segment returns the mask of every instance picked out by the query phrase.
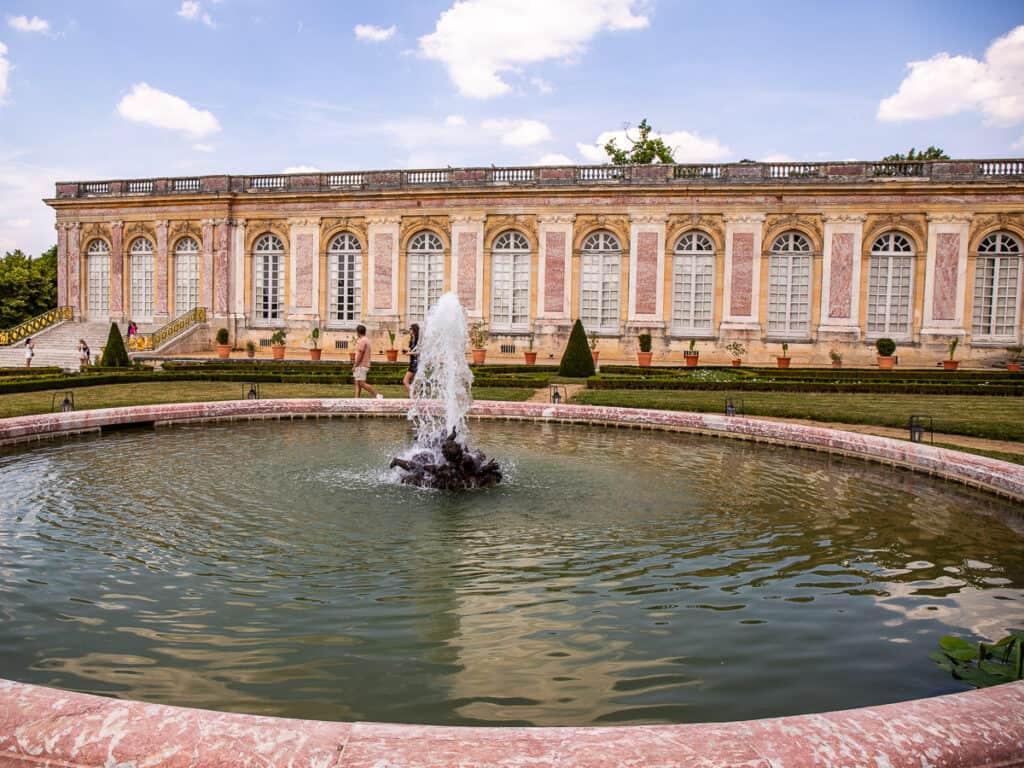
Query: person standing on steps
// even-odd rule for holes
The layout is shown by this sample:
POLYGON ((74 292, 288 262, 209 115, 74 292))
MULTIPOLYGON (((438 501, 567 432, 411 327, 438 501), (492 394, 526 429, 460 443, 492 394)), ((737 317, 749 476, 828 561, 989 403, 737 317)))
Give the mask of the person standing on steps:
POLYGON ((80 365, 80 369, 88 367, 90 363, 90 350, 87 343, 84 339, 80 339, 78 349, 80 365))
POLYGON ((32 338, 28 337, 25 342, 25 367, 30 369, 34 353, 34 342, 32 338))
POLYGON ((413 323, 410 327, 410 336, 408 344, 409 362, 408 370, 403 379, 402 383, 408 394, 411 394, 411 386, 417 372, 418 366, 418 350, 420 329, 418 323, 413 323))
POLYGON ((366 380, 371 364, 371 349, 366 334, 366 327, 360 323, 356 328, 357 340, 355 358, 353 365, 353 376, 355 388, 354 397, 358 399, 363 388, 377 399, 383 399, 383 395, 378 392, 373 386, 368 384, 366 380))

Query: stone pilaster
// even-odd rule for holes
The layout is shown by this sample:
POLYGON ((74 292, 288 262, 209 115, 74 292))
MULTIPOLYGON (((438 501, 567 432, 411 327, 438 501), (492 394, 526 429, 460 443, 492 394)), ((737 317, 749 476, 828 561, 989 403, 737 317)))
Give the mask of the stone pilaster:
POLYGON ((246 218, 234 218, 230 226, 231 230, 229 246, 230 251, 229 258, 231 266, 231 275, 230 310, 233 317, 236 321, 242 319, 246 315, 245 292, 246 281, 245 268, 246 261, 245 252, 246 218))
POLYGON ((308 323, 319 323, 319 315, 316 298, 319 279, 317 265, 317 257, 319 249, 320 218, 296 218, 289 221, 290 256, 288 270, 289 278, 286 311, 286 319, 308 323))
POLYGON ((68 260, 69 264, 67 300, 72 309, 75 318, 80 319, 82 313, 81 298, 81 272, 82 268, 80 250, 80 225, 77 221, 67 224, 66 234, 68 245, 68 260))
POLYGON ((859 319, 860 282, 863 226, 866 216, 858 214, 825 214, 824 219, 824 241, 820 319, 818 333, 853 334, 853 338, 860 338, 859 319))
POLYGON ((229 220, 224 218, 214 220, 214 290, 213 315, 218 318, 227 318, 229 311, 230 284, 229 279, 229 220))
POLYGON ((739 331, 762 332, 759 318, 762 239, 765 215, 760 213, 725 214, 725 253, 723 299, 723 319, 720 327, 722 332, 739 331))
POLYGON ((664 324, 664 295, 665 243, 667 214, 637 214, 630 217, 630 241, 628 322, 641 325, 664 324))
POLYGON ((538 215, 538 296, 536 317, 543 322, 555 321, 559 324, 567 324, 571 319, 572 261, 573 225, 576 217, 572 214, 538 215))
POLYGON ((67 273, 68 269, 67 258, 67 225, 63 222, 58 222, 54 225, 57 232, 57 299, 58 307, 68 306, 68 278, 67 273))
POLYGON ((452 249, 451 278, 452 290, 456 291, 469 319, 480 320, 484 315, 484 254, 483 245, 485 216, 481 215, 452 216, 452 249))
POLYGON ((968 214, 941 213, 928 215, 928 232, 924 295, 924 313, 921 331, 922 341, 928 336, 964 336, 964 312, 966 289, 967 255, 969 228, 972 215, 968 214))
POLYGON ((154 313, 153 320, 159 323, 168 321, 170 317, 168 302, 169 259, 168 254, 168 222, 164 220, 156 220, 154 224, 156 235, 156 247, 154 257, 154 313))
POLYGON ((200 305, 212 313, 213 305, 213 292, 214 276, 213 253, 214 239, 213 235, 214 223, 213 219, 204 219, 200 222, 202 231, 202 244, 200 270, 200 305))
POLYGON ((367 315, 381 322, 396 322, 399 316, 399 238, 400 218, 396 215, 382 217, 367 217, 368 261, 368 273, 364 280, 364 287, 368 295, 367 315))
POLYGON ((123 221, 115 221, 110 223, 111 239, 111 250, 109 268, 110 287, 109 304, 109 316, 112 321, 124 321, 124 301, 125 259, 123 243, 123 221))

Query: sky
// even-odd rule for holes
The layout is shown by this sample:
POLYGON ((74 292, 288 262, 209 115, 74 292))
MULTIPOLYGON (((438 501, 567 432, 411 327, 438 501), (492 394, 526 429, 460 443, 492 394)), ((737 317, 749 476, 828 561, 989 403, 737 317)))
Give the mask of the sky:
POLYGON ((54 214, 40 199, 52 196, 55 181, 227 174, 603 162, 602 143, 645 118, 685 162, 872 159, 934 144, 961 158, 1024 157, 1024 3, 1019 0, 887 0, 883 2, 702 0, 230 0, 0 0, 0 252, 18 248, 34 256, 55 243, 54 214))

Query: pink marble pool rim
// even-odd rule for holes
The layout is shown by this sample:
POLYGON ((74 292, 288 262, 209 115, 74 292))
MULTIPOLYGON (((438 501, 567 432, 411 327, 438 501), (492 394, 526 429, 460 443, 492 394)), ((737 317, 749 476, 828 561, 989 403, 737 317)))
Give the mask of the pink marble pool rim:
MULTIPOLYGON (((364 723, 332 723, 214 712, 119 700, 0 680, 0 766, 315 766, 319 768, 461 766, 679 766, 768 768, 874 766, 881 768, 1024 767, 1024 682, 952 695, 853 710, 763 720, 713 724, 548 728, 474 728, 364 723)), ((930 446, 817 427, 719 415, 534 403, 477 402, 473 414, 483 418, 517 418, 686 431, 771 442, 863 457, 944 477, 1024 501, 1024 470, 1016 465, 930 446)), ((409 406, 404 400, 315 399, 166 404, 0 419, 0 445, 92 431, 110 425, 263 418, 402 415, 409 406)))

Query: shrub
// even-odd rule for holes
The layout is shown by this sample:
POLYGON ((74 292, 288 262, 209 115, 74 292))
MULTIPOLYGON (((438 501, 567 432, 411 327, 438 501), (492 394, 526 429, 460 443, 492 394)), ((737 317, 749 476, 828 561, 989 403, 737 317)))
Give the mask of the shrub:
POLYGON ((883 337, 876 340, 876 349, 879 356, 887 357, 892 356, 896 348, 896 344, 892 339, 883 337))
POLYGON ((227 328, 219 328, 216 333, 216 343, 219 345, 227 345, 229 342, 229 332, 227 328))
POLYGON ((274 346, 284 346, 286 338, 287 332, 283 329, 278 329, 272 334, 271 339, 271 344, 274 346))
POLYGON ((638 337, 640 351, 644 353, 650 352, 652 348, 652 338, 650 333, 641 333, 638 337))
POLYGON ((101 360, 100 365, 106 367, 125 367, 130 365, 128 355, 124 345, 124 341, 117 324, 112 322, 101 360))
POLYGON ((589 377, 594 375, 595 371, 592 354, 587 342, 587 337, 581 321, 577 319, 573 326, 570 336, 559 366, 559 375, 569 377, 589 377))

